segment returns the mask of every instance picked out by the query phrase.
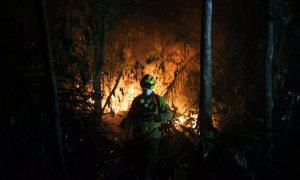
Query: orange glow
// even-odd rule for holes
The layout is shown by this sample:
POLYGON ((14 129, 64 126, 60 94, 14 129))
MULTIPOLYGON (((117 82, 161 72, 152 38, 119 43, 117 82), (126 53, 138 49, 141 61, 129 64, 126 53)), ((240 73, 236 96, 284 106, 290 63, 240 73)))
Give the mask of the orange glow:
MULTIPOLYGON (((189 79, 189 72, 194 71, 199 71, 199 67, 194 65, 195 61, 189 61, 189 59, 195 55, 198 50, 192 48, 188 50, 190 54, 183 57, 184 51, 179 48, 180 44, 169 45, 168 48, 163 51, 168 54, 172 54, 161 58, 160 53, 163 47, 159 47, 160 42, 155 45, 155 49, 149 50, 149 52, 141 54, 145 55, 145 59, 152 57, 156 59, 150 64, 140 61, 139 67, 135 67, 135 61, 132 61, 131 53, 132 55, 130 48, 125 52, 126 56, 126 64, 128 65, 122 67, 123 74, 118 84, 117 88, 114 87, 117 79, 117 74, 119 69, 106 69, 109 71, 109 75, 103 75, 101 82, 101 88, 103 95, 101 102, 102 109, 107 100, 109 102, 105 108, 103 113, 117 113, 121 111, 128 111, 134 98, 138 96, 142 91, 139 82, 143 74, 152 74, 156 80, 156 85, 153 91, 157 94, 162 96, 166 95, 165 98, 170 106, 173 102, 177 108, 176 112, 179 113, 174 120, 175 126, 178 130, 182 130, 181 126, 192 128, 195 128, 196 124, 197 114, 191 115, 188 111, 193 108, 187 106, 192 104, 192 101, 199 91, 195 87, 199 89, 198 85, 193 84, 188 87, 186 87, 185 81, 189 79), (174 72, 180 71, 187 62, 190 62, 185 70, 181 71, 181 74, 174 77, 174 72), (160 67, 163 64, 165 70, 163 72, 160 67), (114 88, 116 89, 112 95, 111 93, 114 88), (166 88, 169 88, 168 93, 167 92, 166 88), (111 96, 110 100, 106 99, 111 96), (176 78, 176 82, 172 83, 176 78), (173 84, 173 87, 168 87, 173 84)), ((92 81, 87 85, 88 93, 93 94, 93 83, 92 81)), ((91 106, 88 110, 92 110, 95 103, 94 99, 89 98, 88 102, 91 106)), ((134 55, 139 57, 136 59, 144 59, 139 53, 134 55)), ((118 139, 111 138, 117 141, 118 139)))
POLYGON ((179 118, 179 119, 182 125, 184 124, 185 120, 183 116, 182 116, 180 117, 179 118))
POLYGON ((90 103, 90 104, 94 104, 96 102, 91 98, 88 99, 90 100, 86 101, 90 103))
POLYGON ((191 128, 195 128, 196 124, 197 114, 192 115, 188 115, 187 113, 185 114, 181 114, 176 118, 175 119, 175 128, 180 131, 182 131, 182 128, 180 126, 190 127, 191 128))

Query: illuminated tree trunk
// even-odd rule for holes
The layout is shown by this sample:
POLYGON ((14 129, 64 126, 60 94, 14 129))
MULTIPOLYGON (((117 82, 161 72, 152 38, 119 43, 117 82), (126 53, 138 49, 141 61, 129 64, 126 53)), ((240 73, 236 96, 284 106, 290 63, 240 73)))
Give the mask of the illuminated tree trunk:
POLYGON ((212 69, 211 46, 211 32, 212 10, 212 0, 202 0, 202 16, 201 39, 201 53, 200 58, 201 78, 199 102, 199 115, 197 121, 198 125, 200 122, 200 129, 203 130, 207 127, 211 126, 212 124, 212 104, 211 77, 212 69))
POLYGON ((54 142, 53 149, 54 147, 54 157, 55 165, 54 165, 59 177, 65 172, 64 156, 63 155, 62 147, 60 119, 59 110, 59 101, 57 87, 55 74, 52 55, 52 52, 50 36, 50 32, 48 24, 47 13, 46 8, 46 4, 45 0, 38 0, 38 4, 39 4, 38 8, 41 28, 41 38, 45 62, 44 63, 48 85, 49 93, 49 107, 50 111, 51 123, 53 128, 54 142))
POLYGON ((265 117, 265 125, 266 135, 265 139, 267 144, 269 144, 271 140, 271 136, 270 133, 272 126, 272 108, 273 104, 272 97, 272 71, 273 51, 273 46, 274 48, 273 41, 273 33, 274 29, 273 22, 273 12, 274 5, 273 0, 269 0, 268 20, 268 46, 266 55, 265 68, 265 94, 266 98, 265 103, 266 110, 265 117))
POLYGON ((94 77, 93 83, 93 87, 95 95, 95 105, 94 109, 96 113, 100 113, 102 112, 102 108, 101 99, 102 99, 101 94, 101 76, 103 69, 105 57, 105 48, 106 36, 105 25, 103 22, 102 29, 100 36, 100 38, 98 34, 96 36, 96 42, 94 50, 95 56, 95 65, 96 71, 94 77))

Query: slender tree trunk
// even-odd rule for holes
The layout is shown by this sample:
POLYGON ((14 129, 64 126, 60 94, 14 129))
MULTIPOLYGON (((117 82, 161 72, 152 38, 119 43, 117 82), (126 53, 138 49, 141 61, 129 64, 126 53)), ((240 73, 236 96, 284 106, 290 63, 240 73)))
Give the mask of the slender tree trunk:
POLYGON ((212 0, 202 0, 202 16, 201 39, 201 53, 200 58, 201 78, 199 102, 199 110, 200 112, 197 121, 199 125, 200 122, 200 126, 204 128, 208 126, 212 125, 212 103, 211 78, 212 68, 211 45, 211 32, 212 10, 212 0))
POLYGON ((265 68, 265 94, 266 98, 265 103, 266 110, 265 119, 265 125, 266 135, 265 139, 267 144, 269 144, 271 139, 270 130, 271 132, 272 124, 272 109, 273 105, 272 96, 272 71, 273 51, 273 46, 274 48, 273 41, 273 34, 274 30, 273 23, 273 12, 274 5, 273 0, 269 0, 268 20, 268 46, 266 55, 265 68))
MULTIPOLYGON (((200 85, 199 104, 199 114, 197 120, 197 127, 200 128, 200 132, 201 144, 202 158, 206 159, 205 158, 208 152, 213 148, 213 144, 205 139, 214 139, 214 128, 212 122, 212 96, 211 85, 212 67, 211 44, 211 32, 212 10, 212 0, 202 0, 202 17, 201 36, 201 40, 200 63, 201 72, 200 77, 201 81, 200 85)), ((205 163, 200 166, 205 167, 205 163)))
POLYGON ((95 109, 94 109, 96 113, 102 113, 103 110, 102 109, 101 98, 102 100, 101 93, 101 76, 103 69, 105 57, 105 49, 106 37, 106 33, 105 29, 106 27, 104 23, 103 23, 100 38, 97 34, 96 38, 96 42, 94 50, 95 52, 95 62, 96 70, 93 82, 93 87, 95 95, 95 109))
POLYGON ((250 84, 248 80, 252 78, 250 73, 248 73, 249 69, 249 64, 251 61, 251 57, 247 55, 248 49, 248 40, 249 42, 247 35, 248 33, 247 28, 247 24, 245 6, 248 7, 245 4, 244 0, 241 0, 241 7, 243 26, 243 31, 242 35, 243 39, 242 48, 242 53, 243 59, 242 57, 243 62, 244 76, 245 80, 243 88, 244 90, 244 113, 248 115, 251 113, 250 107, 249 86, 247 85, 250 84))
POLYGON ((38 8, 40 20, 41 30, 41 38, 44 56, 45 61, 44 63, 48 85, 50 100, 50 109, 51 123, 53 126, 54 143, 53 148, 54 146, 54 152, 55 166, 56 170, 59 174, 57 175, 60 176, 67 171, 65 169, 64 158, 62 149, 61 130, 60 122, 59 107, 59 101, 57 87, 54 67, 53 63, 52 52, 51 46, 50 33, 47 16, 46 4, 45 0, 38 0, 38 8))
POLYGON ((280 17, 285 15, 284 14, 284 8, 280 8, 280 4, 282 4, 284 0, 274 0, 274 10, 273 8, 274 13, 273 16, 274 30, 273 35, 274 33, 274 43, 273 41, 274 47, 273 64, 275 68, 274 70, 273 68, 273 74, 279 75, 274 79, 273 90, 273 96, 281 102, 284 102, 284 96, 281 95, 284 91, 284 84, 285 78, 284 69, 287 67, 281 57, 281 54, 284 43, 285 36, 286 26, 280 17))

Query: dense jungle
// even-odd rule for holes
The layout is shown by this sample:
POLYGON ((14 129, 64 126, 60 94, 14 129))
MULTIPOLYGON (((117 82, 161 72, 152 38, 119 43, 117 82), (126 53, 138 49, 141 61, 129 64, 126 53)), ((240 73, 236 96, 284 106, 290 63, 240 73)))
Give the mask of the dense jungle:
POLYGON ((159 129, 161 136, 155 173, 152 179, 163 180, 274 180, 289 180, 300 179, 299 163, 300 137, 300 1, 296 0, 34 0, 1 0, 0 4, 2 21, 0 29, 2 37, 0 76, 0 179, 7 180, 74 180, 138 180, 139 167, 143 165, 136 153, 138 144, 134 136, 134 126, 119 126, 127 116, 134 98, 143 93, 140 83, 145 74, 151 74, 155 82, 154 92, 165 99, 173 114, 172 119, 161 123, 159 129))

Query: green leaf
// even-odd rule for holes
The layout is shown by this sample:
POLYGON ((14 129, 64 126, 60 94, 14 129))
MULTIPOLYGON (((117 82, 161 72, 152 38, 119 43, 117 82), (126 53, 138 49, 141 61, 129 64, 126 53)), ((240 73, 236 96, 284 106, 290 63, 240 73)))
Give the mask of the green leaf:
POLYGON ((283 17, 282 19, 285 26, 289 24, 289 19, 287 17, 283 17))
POLYGON ((11 116, 11 126, 13 126, 14 122, 14 118, 15 117, 11 116))
POLYGON ((271 101, 271 106, 273 109, 273 101, 271 101))
POLYGON ((298 102, 300 99, 300 95, 298 95, 297 100, 298 102))
POLYGON ((281 79, 281 75, 277 74, 275 74, 274 77, 274 79, 280 80, 281 79))

